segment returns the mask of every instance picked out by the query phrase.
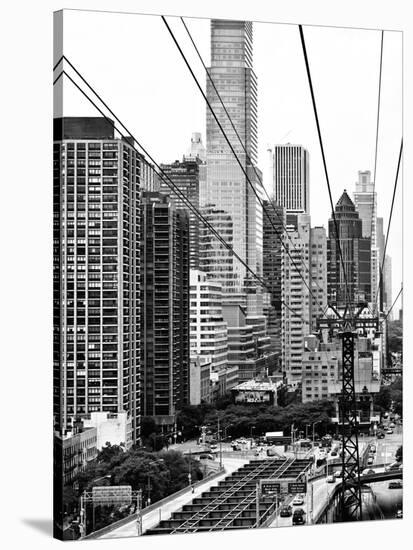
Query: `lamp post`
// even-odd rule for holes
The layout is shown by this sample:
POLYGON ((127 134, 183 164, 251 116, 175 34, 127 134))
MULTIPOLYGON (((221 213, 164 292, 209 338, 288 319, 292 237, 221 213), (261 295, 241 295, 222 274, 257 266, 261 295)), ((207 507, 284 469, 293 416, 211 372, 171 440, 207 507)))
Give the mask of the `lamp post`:
MULTIPOLYGON (((148 495, 146 501, 146 506, 150 506, 151 502, 151 491, 152 489, 150 477, 150 471, 147 475, 147 493, 148 495)), ((160 458, 160 459, 150 461, 147 466, 152 466, 152 465, 164 463, 164 459, 160 458)))
POLYGON ((220 470, 222 470, 222 442, 220 424, 220 417, 218 413, 217 418, 217 429, 219 441, 219 448, 220 458, 219 462, 220 466, 220 470))
POLYGON ((314 471, 316 470, 316 466, 315 447, 315 426, 321 421, 315 421, 312 425, 312 449, 314 460, 314 471))
POLYGON ((188 472, 188 483, 190 487, 192 483, 192 471, 191 467, 192 459, 192 454, 190 449, 189 454, 188 472))

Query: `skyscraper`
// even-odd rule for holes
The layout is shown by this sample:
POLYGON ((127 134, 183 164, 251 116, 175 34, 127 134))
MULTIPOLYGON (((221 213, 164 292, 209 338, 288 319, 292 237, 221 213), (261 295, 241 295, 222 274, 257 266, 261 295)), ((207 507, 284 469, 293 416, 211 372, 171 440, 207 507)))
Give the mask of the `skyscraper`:
POLYGON ((338 230, 338 241, 340 245, 345 272, 343 269, 337 241, 335 225, 333 217, 329 220, 329 235, 327 243, 327 285, 328 301, 340 306, 349 303, 356 303, 362 301, 370 302, 371 296, 371 239, 363 237, 362 228, 362 221, 353 203, 345 189, 335 208, 335 214, 338 230), (348 290, 346 293, 346 282, 348 290))
MULTIPOLYGON (((208 100, 236 153, 242 169, 234 156, 211 111, 207 109, 207 146, 205 182, 201 190, 201 206, 209 205, 229 216, 233 229, 233 237, 232 244, 235 251, 257 275, 262 273, 262 208, 247 180, 245 174, 260 195, 262 189, 253 166, 257 158, 257 103, 256 78, 252 64, 252 23, 243 21, 211 20, 211 66, 208 70, 220 97, 207 77, 207 94, 208 100), (243 143, 245 150, 240 143, 222 106, 221 98, 243 143)), ((224 249, 217 249, 216 265, 220 260, 222 268, 212 274, 223 286, 224 294, 244 292, 245 282, 250 277, 245 266, 224 249)), ((214 250, 209 249, 208 254, 213 254, 214 250)))
POLYGON ((311 247, 310 216, 306 214, 287 214, 286 229, 289 237, 284 239, 285 247, 282 254, 282 298, 283 302, 282 313, 282 370, 289 384, 296 385, 301 384, 302 374, 302 361, 305 337, 310 333, 311 313, 311 300, 308 289, 311 284, 310 270, 301 269, 303 264, 309 266, 310 253, 311 247))
POLYGON ((293 213, 310 213, 309 204, 309 153, 301 145, 288 144, 282 145, 276 145, 272 153, 273 198, 277 205, 284 206, 287 211, 293 213))
POLYGON ((154 417, 155 422, 161 425, 173 425, 175 413, 189 400, 189 231, 189 221, 185 210, 175 208, 173 201, 166 195, 148 192, 143 194, 141 213, 141 299, 142 377, 142 414, 154 417))
POLYGON ((159 182, 159 190, 163 193, 170 195, 170 198, 178 209, 184 209, 187 213, 189 217, 190 240, 189 244, 190 256, 190 265, 191 269, 199 269, 199 226, 200 222, 196 214, 187 206, 182 197, 178 195, 170 189, 166 182, 170 183, 169 179, 182 193, 191 203, 197 209, 199 209, 199 169, 201 162, 200 157, 185 157, 182 162, 178 160, 171 164, 161 164, 162 171, 166 175, 159 182))
POLYGON ((54 120, 54 334, 54 414, 56 431, 63 436, 72 431, 76 420, 95 412, 127 415, 129 430, 126 443, 137 442, 140 436, 140 297, 139 288, 140 260, 139 239, 141 158, 132 147, 132 140, 115 139, 112 125, 108 119, 87 117, 83 118, 71 117, 54 120))
POLYGON ((379 282, 380 258, 380 253, 378 245, 377 228, 377 196, 374 190, 374 182, 371 181, 371 171, 359 171, 354 196, 354 203, 357 211, 362 222, 362 237, 371 239, 371 300, 374 305, 377 299, 377 291, 379 282))

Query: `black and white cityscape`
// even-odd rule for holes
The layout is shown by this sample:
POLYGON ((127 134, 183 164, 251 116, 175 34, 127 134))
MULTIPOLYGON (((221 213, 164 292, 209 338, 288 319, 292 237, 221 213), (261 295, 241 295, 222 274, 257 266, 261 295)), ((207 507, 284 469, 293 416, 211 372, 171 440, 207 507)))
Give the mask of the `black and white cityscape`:
MULTIPOLYGON (((110 99, 118 81, 110 72, 117 56, 129 59, 130 51, 108 35, 113 54, 109 59, 91 38, 89 47, 95 68, 101 66, 112 92, 99 85, 82 63, 83 31, 79 31, 78 58, 64 40, 67 27, 65 10, 54 13, 53 224, 54 534, 64 540, 112 538, 402 518, 403 474, 402 429, 403 328, 401 246, 402 133, 395 113, 393 149, 385 139, 386 106, 396 80, 386 78, 391 31, 348 30, 374 37, 374 70, 368 78, 375 95, 369 99, 368 133, 353 132, 361 154, 353 160, 345 151, 337 166, 333 135, 322 130, 328 125, 339 137, 341 127, 327 120, 320 75, 334 70, 312 56, 314 28, 290 24, 301 77, 299 91, 306 99, 303 134, 295 116, 288 133, 277 117, 260 116, 261 84, 267 78, 255 69, 265 64, 253 48, 262 28, 276 36, 282 25, 215 19, 198 21, 170 16, 123 15, 130 25, 154 26, 176 61, 176 79, 163 78, 163 97, 192 93, 195 102, 165 103, 139 63, 139 56, 156 56, 149 34, 147 51, 135 51, 130 69, 137 79, 135 102, 151 122, 156 150, 130 109, 110 99), (183 120, 172 127, 158 115, 166 109, 183 120), (275 129, 271 144, 261 134, 262 127, 275 129), (165 133, 171 153, 159 153, 165 133), (344 185, 337 184, 336 170, 346 173, 344 185), (314 140, 303 139, 311 130, 314 140)), ((119 25, 119 15, 90 14, 84 26, 112 17, 114 26, 119 25)), ((287 126, 289 113, 303 108, 287 96, 282 108, 287 126)), ((274 78, 288 84, 289 75, 275 73, 274 78)), ((402 104, 397 89, 391 103, 402 104)), ((352 105, 346 114, 351 128, 352 105)), ((345 104, 347 94, 333 100, 345 104)), ((288 65, 289 48, 282 52, 288 65)), ((153 73, 161 73, 153 60, 153 73)))

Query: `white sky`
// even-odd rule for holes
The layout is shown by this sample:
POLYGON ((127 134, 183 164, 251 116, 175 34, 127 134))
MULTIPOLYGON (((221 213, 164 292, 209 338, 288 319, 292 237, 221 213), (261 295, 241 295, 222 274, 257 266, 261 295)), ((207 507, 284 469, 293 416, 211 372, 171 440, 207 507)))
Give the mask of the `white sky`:
MULTIPOLYGON (((73 11, 67 10, 64 15, 64 53, 98 92, 158 163, 180 159, 188 148, 192 132, 201 131, 205 142, 206 105, 160 17, 139 15, 73 11)), ((319 27, 304 27, 304 31, 334 204, 345 188, 353 194, 358 170, 374 170, 374 158, 381 31, 319 27)), ((263 170, 265 187, 270 191, 268 146, 289 142, 303 145, 310 152, 310 211, 313 225, 327 225, 331 211, 300 39, 297 25, 254 23, 254 67, 258 81, 258 112, 259 168, 263 170)), ((378 215, 384 217, 385 231, 387 226, 402 132, 402 33, 386 31, 384 38, 380 123, 376 186, 378 197, 378 215)), ((393 300, 399 291, 402 277, 402 181, 400 177, 387 251, 393 258, 393 300)), ((179 18, 167 18, 201 85, 205 90, 205 73, 179 18)), ((69 83, 64 86, 64 116, 99 115, 83 96, 69 83)), ((210 21, 203 19, 185 19, 207 67, 210 59, 210 21)), ((394 307, 396 317, 401 302, 394 307)))

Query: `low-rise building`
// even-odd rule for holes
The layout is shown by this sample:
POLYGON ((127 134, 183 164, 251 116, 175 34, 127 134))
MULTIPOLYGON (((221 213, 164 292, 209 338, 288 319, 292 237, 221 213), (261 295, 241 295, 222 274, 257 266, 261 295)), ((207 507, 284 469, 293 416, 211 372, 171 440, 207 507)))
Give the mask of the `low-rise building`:
POLYGON ((55 466, 61 475, 58 479, 63 480, 63 485, 67 485, 73 482, 76 476, 86 468, 87 464, 96 458, 98 454, 97 443, 97 431, 96 427, 84 427, 82 421, 75 421, 73 424, 73 430, 62 436, 56 433, 54 437, 54 460, 55 466))
POLYGON ((82 420, 85 428, 94 427, 97 431, 97 449, 100 450, 109 443, 112 445, 118 445, 122 446, 127 450, 133 445, 132 434, 132 426, 130 417, 125 413, 94 412, 83 416, 82 420))
POLYGON ((231 392, 235 403, 243 403, 250 404, 264 403, 277 406, 277 391, 281 384, 282 383, 275 383, 269 380, 263 381, 250 380, 239 384, 233 388, 231 392))

